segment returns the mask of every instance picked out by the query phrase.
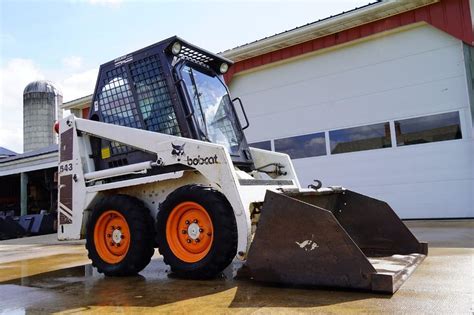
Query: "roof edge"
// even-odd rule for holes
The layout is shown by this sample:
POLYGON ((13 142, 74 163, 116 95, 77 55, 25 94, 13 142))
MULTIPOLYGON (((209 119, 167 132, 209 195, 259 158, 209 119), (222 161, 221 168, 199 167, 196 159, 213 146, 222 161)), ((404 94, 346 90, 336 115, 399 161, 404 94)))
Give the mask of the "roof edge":
POLYGON ((405 0, 382 0, 384 1, 372 3, 362 7, 331 17, 318 21, 284 32, 247 44, 220 53, 225 57, 233 60, 236 62, 281 49, 281 45, 285 45, 285 41, 291 41, 291 44, 286 44, 287 47, 308 41, 316 38, 325 36, 358 26, 376 21, 376 20, 409 11, 438 2, 440 0, 417 0, 413 1, 405 0), (383 12, 392 12, 383 17, 371 19, 364 17, 383 12), (352 20, 360 19, 360 23, 348 23, 352 20), (318 36, 314 34, 315 32, 324 33, 318 36))
POLYGON ((85 96, 66 102, 61 105, 61 109, 65 110, 76 109, 82 109, 90 106, 92 99, 93 95, 91 94, 86 96, 85 96))

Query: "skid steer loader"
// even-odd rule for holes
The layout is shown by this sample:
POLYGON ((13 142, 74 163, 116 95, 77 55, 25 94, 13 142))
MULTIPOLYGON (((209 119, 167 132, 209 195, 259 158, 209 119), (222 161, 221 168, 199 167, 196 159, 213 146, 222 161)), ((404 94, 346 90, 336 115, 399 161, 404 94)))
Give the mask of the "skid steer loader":
POLYGON ((59 122, 60 153, 59 174, 58 236, 60 240, 85 239, 89 256, 98 271, 109 276, 124 276, 138 273, 149 263, 156 247, 176 275, 189 278, 213 278, 229 265, 235 257, 245 261, 245 269, 254 280, 295 285, 324 286, 362 289, 391 293, 395 292, 427 254, 427 244, 419 242, 386 203, 340 187, 301 188, 289 155, 248 147, 243 131, 249 124, 240 99, 232 100, 222 75, 233 65, 231 61, 190 44, 176 36, 104 64, 100 68, 88 120, 69 116, 59 122))

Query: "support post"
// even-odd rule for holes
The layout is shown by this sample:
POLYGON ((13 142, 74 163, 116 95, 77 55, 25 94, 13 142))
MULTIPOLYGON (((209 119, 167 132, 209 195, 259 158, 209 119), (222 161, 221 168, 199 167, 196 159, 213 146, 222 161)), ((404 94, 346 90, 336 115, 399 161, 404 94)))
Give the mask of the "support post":
POLYGON ((28 195, 28 174, 24 172, 20 174, 20 178, 21 184, 20 182, 21 187, 21 191, 20 198, 21 198, 20 203, 21 211, 21 215, 26 215, 27 213, 27 209, 28 203, 27 205, 28 195))

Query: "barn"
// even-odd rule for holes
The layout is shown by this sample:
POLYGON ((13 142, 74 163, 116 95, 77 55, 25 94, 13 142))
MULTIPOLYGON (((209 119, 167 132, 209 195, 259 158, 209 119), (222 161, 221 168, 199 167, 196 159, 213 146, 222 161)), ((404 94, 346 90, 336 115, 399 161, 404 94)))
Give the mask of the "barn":
MULTIPOLYGON (((393 206, 399 216, 405 219, 430 218, 474 218, 474 142, 473 138, 474 100, 474 43, 472 9, 469 0, 414 0, 410 1, 380 1, 225 51, 220 54, 236 62, 225 76, 233 97, 241 97, 251 123, 245 134, 252 146, 288 153, 293 160, 302 184, 307 185, 318 179, 325 185, 341 185, 386 201, 393 206)), ((87 117, 91 96, 63 104, 63 109, 69 109, 79 117, 87 117)))
POLYGON ((473 36, 469 0, 442 0, 442 1, 378 2, 226 51, 222 54, 236 62, 226 77, 233 95, 241 98, 252 123, 246 132, 248 141, 259 147, 287 153, 291 156, 303 184, 309 184, 315 179, 321 180, 324 185, 341 185, 387 201, 402 218, 453 218, 474 217, 473 71, 473 36))

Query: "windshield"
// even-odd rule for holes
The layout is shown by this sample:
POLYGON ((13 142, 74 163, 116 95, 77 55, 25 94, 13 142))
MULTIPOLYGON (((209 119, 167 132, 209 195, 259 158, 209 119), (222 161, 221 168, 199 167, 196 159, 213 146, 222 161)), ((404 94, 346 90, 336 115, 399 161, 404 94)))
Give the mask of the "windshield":
POLYGON ((213 143, 224 145, 228 150, 230 154, 239 155, 239 148, 242 138, 242 132, 238 125, 237 118, 233 109, 230 98, 224 85, 218 77, 206 73, 202 70, 186 65, 182 68, 181 73, 194 109, 194 114, 198 124, 199 131, 203 140, 207 140, 213 143))

